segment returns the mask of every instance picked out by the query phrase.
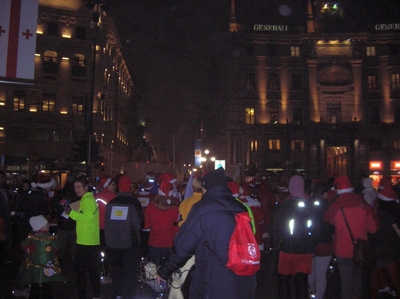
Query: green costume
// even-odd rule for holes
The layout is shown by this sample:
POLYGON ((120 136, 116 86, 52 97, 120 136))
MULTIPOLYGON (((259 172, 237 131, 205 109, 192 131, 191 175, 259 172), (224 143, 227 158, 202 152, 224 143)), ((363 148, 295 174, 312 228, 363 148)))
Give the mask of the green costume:
POLYGON ((30 234, 20 243, 21 247, 26 253, 26 260, 21 264, 24 274, 22 280, 22 285, 26 285, 30 283, 48 283, 54 281, 59 281, 66 282, 65 278, 61 275, 61 269, 56 254, 59 244, 57 237, 46 232, 44 233, 38 233, 30 234))

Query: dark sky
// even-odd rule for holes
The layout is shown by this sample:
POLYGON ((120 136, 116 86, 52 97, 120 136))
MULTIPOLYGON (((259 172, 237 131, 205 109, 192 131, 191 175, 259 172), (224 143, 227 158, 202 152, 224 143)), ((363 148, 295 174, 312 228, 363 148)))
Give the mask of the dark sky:
MULTIPOLYGON (((218 73, 210 73, 216 65, 222 67, 224 60, 229 59, 235 49, 225 48, 223 38, 230 38, 228 34, 230 11, 230 0, 106 0, 110 7, 110 15, 116 24, 122 45, 122 50, 136 84, 134 92, 140 91, 141 99, 137 98, 139 107, 139 119, 147 119, 147 131, 151 143, 162 143, 171 148, 170 142, 173 129, 178 133, 180 147, 184 148, 188 147, 191 154, 195 129, 199 124, 205 109, 210 109, 216 99, 209 81, 219 82, 218 73), (163 136, 153 140, 158 133, 163 136)), ((244 24, 272 24, 305 25, 307 0, 236 0, 237 21, 244 24)), ((341 24, 341 28, 351 31, 364 31, 372 28, 375 23, 400 23, 400 0, 348 0, 342 1, 346 23, 341 24)))

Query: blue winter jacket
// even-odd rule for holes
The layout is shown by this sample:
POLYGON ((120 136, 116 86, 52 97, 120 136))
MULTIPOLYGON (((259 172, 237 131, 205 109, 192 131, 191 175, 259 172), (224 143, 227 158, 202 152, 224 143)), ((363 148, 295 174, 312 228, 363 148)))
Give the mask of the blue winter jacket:
POLYGON ((226 187, 221 187, 217 186, 210 189, 203 195, 202 200, 195 204, 190 211, 187 219, 182 226, 174 241, 173 252, 169 261, 164 264, 158 271, 159 276, 164 279, 170 278, 173 272, 182 267, 191 256, 195 254, 195 265, 196 269, 194 275, 190 288, 190 299, 250 299, 254 298, 256 283, 256 275, 248 276, 239 276, 226 267, 228 259, 228 252, 229 242, 236 223, 234 215, 236 213, 246 211, 246 208, 232 196, 230 190, 226 187))

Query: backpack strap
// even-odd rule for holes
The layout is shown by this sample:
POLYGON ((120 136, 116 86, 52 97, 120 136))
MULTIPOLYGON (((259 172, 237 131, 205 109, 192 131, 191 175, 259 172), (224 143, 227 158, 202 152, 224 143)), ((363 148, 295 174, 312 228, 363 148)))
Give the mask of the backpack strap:
POLYGON ((250 207, 245 204, 240 200, 236 197, 234 198, 239 202, 244 206, 245 206, 248 212, 249 216, 251 220, 252 226, 252 230, 253 234, 256 234, 256 228, 255 223, 254 216, 250 208, 250 207))

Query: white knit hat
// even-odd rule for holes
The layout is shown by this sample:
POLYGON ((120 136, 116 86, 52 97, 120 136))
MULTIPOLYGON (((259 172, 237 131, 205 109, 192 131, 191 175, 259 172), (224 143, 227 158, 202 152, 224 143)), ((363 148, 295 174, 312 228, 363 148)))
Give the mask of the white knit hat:
POLYGON ((48 223, 47 219, 42 215, 37 215, 39 216, 35 216, 31 217, 29 221, 33 231, 38 231, 48 223))

